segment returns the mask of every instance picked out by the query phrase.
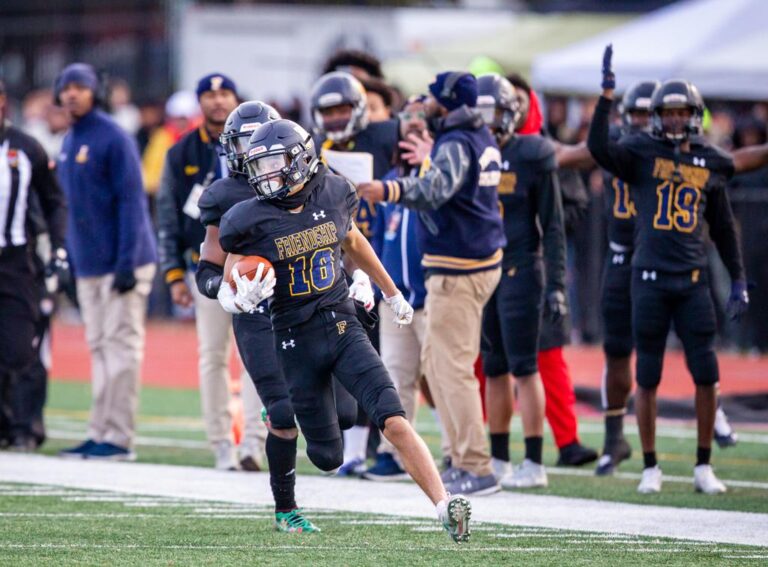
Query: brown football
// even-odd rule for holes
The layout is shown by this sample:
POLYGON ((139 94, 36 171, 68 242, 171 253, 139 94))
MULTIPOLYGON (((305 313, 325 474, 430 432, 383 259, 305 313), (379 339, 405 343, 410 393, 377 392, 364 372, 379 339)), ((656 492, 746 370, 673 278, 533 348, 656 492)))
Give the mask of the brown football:
MULTIPOLYGON (((246 277, 250 280, 254 280, 259 264, 266 264, 262 272, 262 279, 272 266, 271 262, 265 258, 258 256, 244 256, 232 267, 237 269, 239 274, 246 277)), ((230 286, 233 291, 236 291, 236 282, 228 277, 230 286)))

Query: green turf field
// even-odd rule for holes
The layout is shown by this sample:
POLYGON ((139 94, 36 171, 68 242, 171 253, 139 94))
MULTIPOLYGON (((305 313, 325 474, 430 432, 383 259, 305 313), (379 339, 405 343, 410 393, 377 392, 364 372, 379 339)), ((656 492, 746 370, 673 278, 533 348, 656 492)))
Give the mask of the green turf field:
MULTIPOLYGON (((641 459, 634 458, 623 466, 621 471, 631 478, 595 478, 590 464, 586 469, 550 469, 550 487, 536 493, 662 505, 758 512, 768 513, 768 430, 737 427, 742 439, 738 446, 722 450, 714 448, 713 461, 719 476, 726 481, 757 482, 761 487, 729 485, 729 494, 713 497, 694 493, 690 481, 672 482, 671 477, 691 477, 696 433, 691 424, 660 425, 658 443, 660 463, 667 480, 660 495, 639 495, 636 491, 637 480, 634 476, 642 470, 641 459)), ((154 388, 143 388, 138 425, 139 444, 137 448, 139 462, 212 466, 213 459, 206 446, 197 391, 154 388)), ((47 414, 47 424, 52 437, 42 451, 48 455, 83 439, 90 400, 90 388, 88 384, 53 381, 51 385, 47 414)), ((437 457, 439 453, 439 435, 429 411, 420 412, 417 427, 437 457)), ((599 448, 602 443, 602 426, 599 420, 583 420, 581 426, 583 443, 599 448)), ((512 459, 518 463, 522 458, 523 450, 519 419, 513 421, 512 459)), ((549 436, 545 441, 545 463, 553 464, 558 456, 549 436)), ((305 457, 300 457, 298 467, 300 474, 320 474, 305 457)), ((639 440, 635 432, 628 437, 639 455, 639 440)))
POLYGON ((768 561, 768 548, 693 542, 680 540, 474 523, 471 543, 456 546, 435 522, 427 519, 388 517, 349 513, 313 511, 311 517, 322 529, 322 534, 280 534, 272 530, 270 510, 254 506, 81 490, 35 485, 0 483, 0 565, 24 566, 53 565, 310 565, 314 566, 451 565, 620 565, 760 565, 768 561))

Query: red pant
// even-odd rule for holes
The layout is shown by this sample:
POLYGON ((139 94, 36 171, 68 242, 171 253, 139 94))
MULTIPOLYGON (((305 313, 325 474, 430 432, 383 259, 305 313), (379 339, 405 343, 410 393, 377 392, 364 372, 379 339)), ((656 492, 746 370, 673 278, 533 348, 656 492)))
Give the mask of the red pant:
POLYGON ((545 392, 546 401, 545 408, 545 414, 553 433, 557 447, 561 448, 578 440, 576 415, 574 410, 575 402, 575 395, 568 367, 564 358, 562 346, 550 349, 538 353, 538 365, 545 392))

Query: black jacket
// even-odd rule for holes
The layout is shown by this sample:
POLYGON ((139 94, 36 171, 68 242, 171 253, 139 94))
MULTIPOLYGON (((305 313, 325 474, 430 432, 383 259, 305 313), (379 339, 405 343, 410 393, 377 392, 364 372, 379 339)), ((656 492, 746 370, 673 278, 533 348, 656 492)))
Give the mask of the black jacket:
POLYGON ((199 250, 205 235, 205 230, 199 218, 199 209, 196 217, 184 210, 194 187, 198 184, 205 188, 222 175, 219 144, 210 137, 203 126, 185 135, 168 151, 159 189, 157 207, 159 235, 160 265, 167 284, 183 279, 187 269, 199 259, 199 250))

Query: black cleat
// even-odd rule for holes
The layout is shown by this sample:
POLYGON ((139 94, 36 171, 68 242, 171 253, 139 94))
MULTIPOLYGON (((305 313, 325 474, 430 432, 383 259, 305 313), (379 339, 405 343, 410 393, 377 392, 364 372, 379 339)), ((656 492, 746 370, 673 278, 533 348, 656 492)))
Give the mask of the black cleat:
POLYGON ((580 466, 597 460, 598 456, 597 452, 593 449, 583 446, 577 441, 561 448, 557 464, 557 466, 580 466))
POLYGON ((596 476, 608 476, 613 475, 621 462, 630 458, 632 453, 631 447, 627 441, 623 438, 614 444, 609 448, 605 449, 598 462, 595 472, 596 476))

